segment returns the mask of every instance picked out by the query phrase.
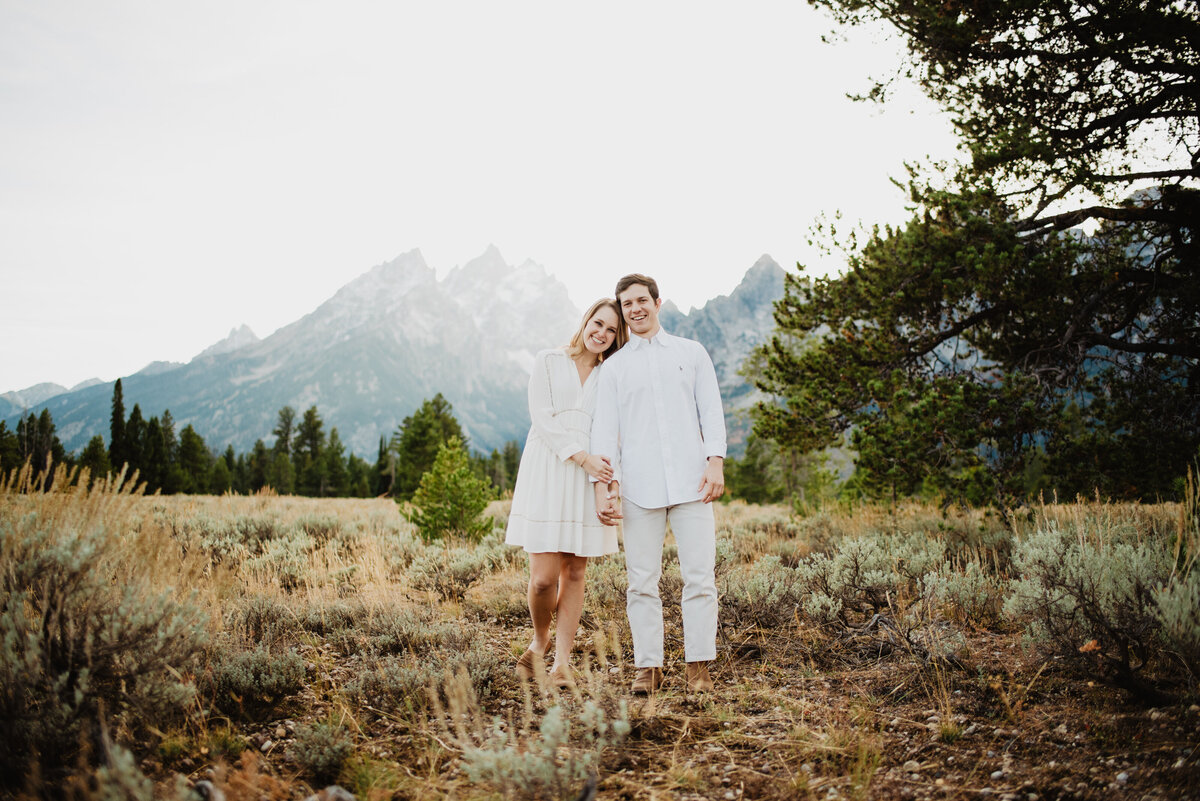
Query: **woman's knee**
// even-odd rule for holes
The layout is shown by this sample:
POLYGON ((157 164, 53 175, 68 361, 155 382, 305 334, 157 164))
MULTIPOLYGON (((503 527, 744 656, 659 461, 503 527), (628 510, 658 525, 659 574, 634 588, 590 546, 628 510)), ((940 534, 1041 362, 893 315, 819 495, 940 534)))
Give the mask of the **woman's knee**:
POLYGON ((551 594, 557 591, 558 578, 557 575, 540 574, 532 574, 530 578, 530 591, 537 595, 551 594))
POLYGON ((572 558, 564 563, 562 571, 563 578, 570 583, 581 583, 586 579, 587 558, 572 558))

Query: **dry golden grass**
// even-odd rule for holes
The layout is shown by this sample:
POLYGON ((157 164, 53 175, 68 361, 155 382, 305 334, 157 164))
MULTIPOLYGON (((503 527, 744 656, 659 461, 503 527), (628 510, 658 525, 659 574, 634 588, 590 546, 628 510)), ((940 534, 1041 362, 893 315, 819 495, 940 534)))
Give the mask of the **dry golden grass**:
MULTIPOLYGON (((1200 709, 1186 702, 1171 709, 1131 709, 1114 690, 1078 681, 1025 655, 1015 629, 987 631, 940 615, 936 636, 958 637, 956 661, 926 661, 916 652, 867 653, 854 641, 795 615, 781 626, 723 629, 714 694, 695 697, 684 692, 678 599, 666 596, 668 686, 648 701, 629 696, 631 649, 623 608, 623 566, 619 556, 598 560, 589 569, 589 594, 578 644, 579 692, 521 686, 510 667, 531 636, 525 610, 526 560, 493 536, 481 544, 424 545, 390 500, 325 500, 273 496, 145 497, 118 484, 30 493, 28 476, 0 488, 0 532, 33 514, 49 529, 100 536, 106 543, 101 569, 111 582, 164 590, 205 613, 209 646, 190 678, 200 691, 189 716, 154 721, 129 748, 166 798, 176 775, 216 782, 231 800, 302 797, 312 790, 311 755, 298 752, 297 731, 306 724, 325 721, 345 732, 355 746, 337 778, 361 798, 522 798, 513 787, 469 779, 462 753, 485 740, 494 717, 504 721, 518 755, 534 747, 547 711, 557 705, 576 723, 590 702, 612 719, 628 718, 629 737, 600 753, 597 797, 617 799, 974 798, 989 790, 994 797, 1097 798, 1116 791, 1144 798, 1197 798, 1200 709), (228 696, 208 678, 225 659, 259 647, 298 654, 305 668, 301 688, 256 710, 228 696), (448 601, 416 577, 423 566, 463 582, 463 599, 448 601)), ((749 570, 768 556, 789 564, 846 539, 918 532, 948 543, 957 555, 1002 560, 1007 534, 1001 519, 989 511, 920 505, 832 507, 797 518, 788 509, 731 502, 717 507, 719 538, 729 545, 733 572, 749 570)), ((1051 521, 1103 532, 1124 525, 1146 537, 1176 537, 1197 553, 1188 510, 1177 504, 1139 505, 1082 502, 1034 505, 1015 514, 1019 536, 1051 521)), ((577 737, 557 755, 563 765, 581 756, 577 737)), ((502 528, 510 501, 498 501, 488 511, 502 528)))

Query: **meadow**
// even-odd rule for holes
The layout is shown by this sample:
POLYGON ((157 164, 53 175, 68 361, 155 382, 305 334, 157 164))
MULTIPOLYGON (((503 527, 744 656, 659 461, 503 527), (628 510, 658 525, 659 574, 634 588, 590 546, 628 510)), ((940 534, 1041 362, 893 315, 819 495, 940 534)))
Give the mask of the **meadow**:
POLYGON ((624 569, 619 555, 591 563, 574 692, 518 682, 512 666, 529 641, 525 555, 502 544, 507 501, 491 504, 492 532, 479 541, 425 542, 393 501, 256 496, 144 496, 117 481, 33 492, 27 475, 0 486, 0 726, 7 747, 0 757, 0 793, 8 797, 302 799, 335 783, 358 798, 841 799, 1200 799, 1200 573, 1193 569, 1200 542, 1195 486, 1182 504, 1040 503, 1009 513, 926 504, 836 505, 804 510, 730 502, 718 506, 718 572, 722 622, 713 694, 688 694, 683 686, 678 571, 669 551, 662 584, 667 620, 667 684, 651 699, 630 696, 632 650, 624 617, 624 569))

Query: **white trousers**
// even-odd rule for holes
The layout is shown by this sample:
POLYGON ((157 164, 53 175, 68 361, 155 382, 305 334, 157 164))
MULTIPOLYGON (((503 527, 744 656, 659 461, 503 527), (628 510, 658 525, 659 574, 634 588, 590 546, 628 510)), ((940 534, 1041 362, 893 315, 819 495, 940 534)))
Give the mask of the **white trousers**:
POLYGON ((659 587, 662 570, 662 554, 667 522, 671 524, 677 542, 683 588, 681 602, 686 662, 707 661, 715 658, 718 609, 718 599, 715 578, 715 520, 712 505, 698 501, 662 508, 646 509, 623 499, 623 533, 628 582, 627 597, 627 613, 632 633, 636 667, 663 667, 663 618, 659 587))

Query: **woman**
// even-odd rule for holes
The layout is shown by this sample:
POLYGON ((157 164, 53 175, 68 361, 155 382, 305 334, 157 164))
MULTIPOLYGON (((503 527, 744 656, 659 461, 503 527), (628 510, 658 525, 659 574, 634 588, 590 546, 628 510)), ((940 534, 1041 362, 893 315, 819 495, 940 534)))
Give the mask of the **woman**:
POLYGON ((529 408, 532 424, 519 467, 505 542, 523 547, 530 555, 529 606, 534 633, 532 643, 517 662, 517 672, 524 680, 533 677, 535 661, 549 655, 551 621, 557 615, 555 655, 549 677, 557 687, 567 687, 573 683, 570 658, 583 606, 586 559, 618 551, 616 529, 599 523, 589 476, 608 482, 614 473, 606 458, 587 452, 601 362, 625 344, 626 334, 616 302, 606 298, 591 305, 568 347, 538 352, 529 386, 529 408))

